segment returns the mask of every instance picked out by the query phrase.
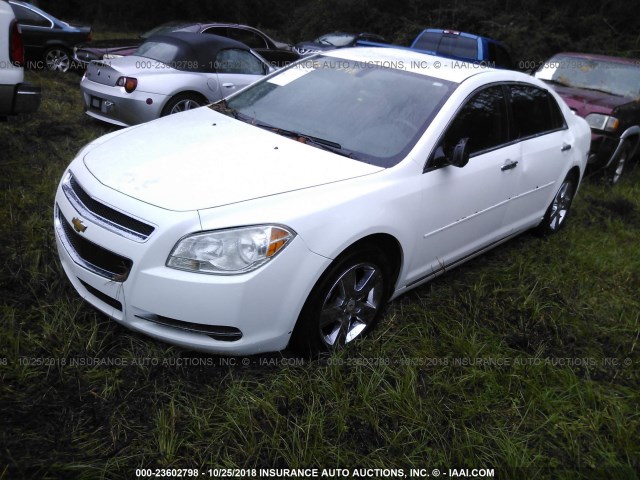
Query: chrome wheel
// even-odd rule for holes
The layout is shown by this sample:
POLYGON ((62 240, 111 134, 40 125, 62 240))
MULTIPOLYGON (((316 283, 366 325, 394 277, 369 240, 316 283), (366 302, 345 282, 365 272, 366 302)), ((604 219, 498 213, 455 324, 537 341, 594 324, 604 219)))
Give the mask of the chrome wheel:
POLYGON ((188 98, 179 101, 173 106, 169 112, 171 114, 177 113, 189 110, 200 107, 202 105, 193 99, 188 98))
POLYGON ((359 263, 344 270, 330 288, 321 307, 319 327, 321 338, 328 349, 337 349, 341 348, 361 335, 375 320, 384 300, 384 281, 382 272, 376 265, 369 263, 359 263))
POLYGON ((623 173, 628 155, 628 148, 623 148, 617 161, 614 165, 610 175, 609 182, 613 185, 617 184, 621 177, 623 173))
POLYGON ((577 172, 572 172, 563 181, 560 187, 556 193, 541 222, 536 229, 536 233, 543 236, 554 234, 560 230, 564 225, 569 214, 572 201, 578 186, 579 178, 577 172))
POLYGON ((574 190, 572 181, 566 178, 557 193, 552 203, 548 222, 550 231, 557 231, 563 224, 569 211, 573 197, 574 190))
POLYGON ((45 64, 47 69, 51 71, 67 72, 69 69, 71 64, 71 60, 69 55, 64 49, 60 48, 52 48, 46 52, 45 57, 45 64))

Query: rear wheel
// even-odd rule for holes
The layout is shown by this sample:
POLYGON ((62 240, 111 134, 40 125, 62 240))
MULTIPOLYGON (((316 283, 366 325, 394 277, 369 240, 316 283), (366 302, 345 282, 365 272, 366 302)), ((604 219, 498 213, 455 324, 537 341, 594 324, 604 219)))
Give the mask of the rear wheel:
POLYGON ((70 69, 71 65, 71 55, 65 48, 61 47, 52 47, 47 50, 44 55, 44 59, 46 68, 51 71, 66 72, 70 69))
POLYGON ((538 233, 545 235, 553 234, 559 231, 565 224, 570 211, 571 204, 577 188, 578 180, 576 175, 570 173, 564 180, 561 185, 548 208, 541 223, 537 228, 538 233))
POLYGON ((169 101, 163 109, 162 116, 173 114, 201 107, 207 103, 206 99, 196 94, 185 93, 177 95, 169 100, 169 101))
POLYGON ((353 250, 338 258, 329 268, 315 285, 304 306, 293 333, 290 346, 298 352, 312 355, 341 349, 370 331, 382 315, 390 293, 391 283, 390 267, 383 253, 376 246, 369 246, 357 250, 353 250))

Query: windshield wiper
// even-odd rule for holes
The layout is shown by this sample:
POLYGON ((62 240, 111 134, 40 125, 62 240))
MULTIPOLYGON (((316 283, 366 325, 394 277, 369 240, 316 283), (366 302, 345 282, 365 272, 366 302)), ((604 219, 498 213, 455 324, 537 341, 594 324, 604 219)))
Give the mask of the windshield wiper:
POLYGON ((215 111, 234 118, 237 119, 239 118, 239 114, 235 108, 229 107, 225 99, 220 101, 209 105, 209 109, 210 108, 215 111))
POLYGON ((321 138, 286 129, 275 127, 271 125, 258 122, 254 118, 239 112, 228 105, 225 99, 209 106, 213 110, 249 124, 255 126, 268 130, 272 132, 295 140, 307 144, 350 158, 355 158, 354 153, 346 150, 339 143, 321 138))
POLYGON ((290 130, 283 129, 264 124, 254 124, 257 126, 273 131, 273 132, 286 137, 291 138, 302 143, 308 144, 349 158, 354 158, 354 154, 344 149, 341 144, 333 141, 313 136, 290 130))

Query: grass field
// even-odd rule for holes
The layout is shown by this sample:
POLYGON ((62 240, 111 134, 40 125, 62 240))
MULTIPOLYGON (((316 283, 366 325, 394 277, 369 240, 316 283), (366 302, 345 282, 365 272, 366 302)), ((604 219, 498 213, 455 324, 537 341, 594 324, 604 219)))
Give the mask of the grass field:
POLYGON ((583 182, 568 227, 554 238, 542 239, 526 234, 393 302, 376 331, 351 349, 321 360, 308 361, 285 354, 229 359, 185 351, 130 332, 84 304, 64 276, 57 259, 52 227, 54 189, 66 166, 83 144, 114 129, 83 115, 77 75, 28 72, 29 80, 42 84, 44 97, 39 113, 0 124, 0 253, 0 479, 136 478, 137 468, 199 469, 199 478, 222 478, 218 469, 249 469, 229 478, 260 478, 260 468, 349 469, 339 477, 380 476, 384 473, 426 478, 439 468, 446 479, 465 469, 493 469, 495 478, 579 479, 584 478, 637 479, 640 465, 640 298, 640 168, 631 171, 614 190, 592 178, 583 182), (370 469, 402 469, 381 473, 370 469))

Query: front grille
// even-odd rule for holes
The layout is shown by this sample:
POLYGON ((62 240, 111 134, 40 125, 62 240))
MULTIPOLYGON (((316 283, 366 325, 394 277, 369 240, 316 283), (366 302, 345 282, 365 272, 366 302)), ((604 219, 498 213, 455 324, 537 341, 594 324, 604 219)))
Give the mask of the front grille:
POLYGON ((84 190, 71 173, 69 173, 63 182, 62 188, 67 198, 79 213, 105 228, 119 235, 138 241, 145 241, 154 231, 155 227, 121 212, 98 201, 92 197, 84 190))
POLYGON ((132 260, 110 251, 88 240, 76 232, 62 214, 59 208, 56 206, 57 221, 56 224, 60 237, 64 244, 66 249, 75 262, 91 271, 112 281, 123 282, 127 279, 133 264, 132 260))

